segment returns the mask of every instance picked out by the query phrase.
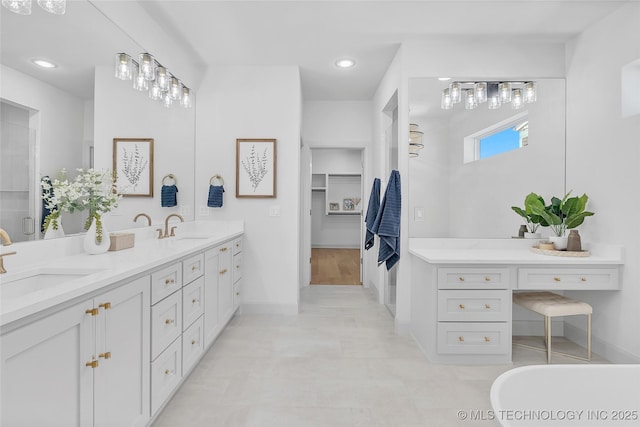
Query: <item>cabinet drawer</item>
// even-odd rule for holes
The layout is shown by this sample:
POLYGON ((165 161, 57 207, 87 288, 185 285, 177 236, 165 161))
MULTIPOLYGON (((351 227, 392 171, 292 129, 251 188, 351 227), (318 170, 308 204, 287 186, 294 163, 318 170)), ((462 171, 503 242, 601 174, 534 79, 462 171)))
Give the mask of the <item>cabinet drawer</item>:
POLYGON ((480 322, 470 323, 443 322, 438 323, 437 340, 437 347, 438 353, 445 354, 507 354, 511 343, 511 339, 508 323, 484 323, 480 322))
POLYGON ((151 292, 151 304, 154 304, 176 291, 182 287, 182 268, 181 263, 177 263, 171 266, 155 272, 151 274, 152 279, 151 292))
POLYGON ((583 268, 558 268, 554 269, 544 268, 521 268, 518 272, 518 289, 537 290, 537 289, 552 290, 612 290, 619 289, 619 280, 618 267, 614 268, 591 269, 583 268))
POLYGON ((180 382, 182 375, 182 340, 178 337, 151 365, 151 414, 153 415, 162 405, 171 394, 180 382))
POLYGON ((234 283, 233 288, 233 304, 234 310, 238 308, 240 304, 241 290, 241 281, 239 280, 234 283))
POLYGON ((200 254, 184 260, 182 264, 183 268, 183 283, 187 284, 198 278, 202 276, 204 272, 204 254, 200 254))
POLYGON ((511 316, 511 290, 438 290, 438 321, 508 321, 511 316))
POLYGON ((200 358, 204 351, 203 317, 201 316, 184 332, 182 340, 182 369, 183 375, 186 375, 197 362, 200 358))
POLYGON ((203 314, 204 300, 204 278, 200 277, 193 282, 183 288, 183 297, 182 301, 183 307, 183 330, 189 328, 192 323, 203 314))
POLYGON ((233 256, 233 261, 232 263, 233 269, 232 273, 233 279, 232 278, 233 283, 237 282, 242 276, 242 253, 238 253, 233 256))
POLYGON ((510 289, 509 272, 507 268, 438 268, 438 289, 510 289))
POLYGON ((233 253, 234 255, 240 252, 242 252, 242 238, 238 238, 232 241, 234 242, 232 243, 233 247, 233 253))
POLYGON ((155 305, 151 307, 151 357, 152 361, 172 342, 182 333, 182 293, 178 292, 161 301, 155 305))

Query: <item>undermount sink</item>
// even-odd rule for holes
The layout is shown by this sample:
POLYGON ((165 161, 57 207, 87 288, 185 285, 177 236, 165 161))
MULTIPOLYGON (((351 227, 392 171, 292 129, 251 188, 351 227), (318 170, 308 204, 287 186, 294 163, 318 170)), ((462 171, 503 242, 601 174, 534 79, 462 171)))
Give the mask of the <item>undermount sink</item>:
POLYGON ((0 276, 0 295, 4 298, 12 298, 21 296, 65 283, 102 271, 101 269, 82 268, 46 267, 14 274, 8 274, 0 276))

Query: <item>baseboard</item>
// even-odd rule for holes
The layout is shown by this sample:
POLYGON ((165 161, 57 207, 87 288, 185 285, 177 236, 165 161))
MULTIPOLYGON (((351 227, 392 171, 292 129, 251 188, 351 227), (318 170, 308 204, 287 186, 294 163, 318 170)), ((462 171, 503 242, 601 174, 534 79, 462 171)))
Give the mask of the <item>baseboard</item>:
MULTIPOLYGON (((592 336, 592 351, 612 363, 619 364, 636 364, 640 363, 640 357, 636 356, 621 348, 597 337, 592 336)), ((587 334, 586 330, 567 323, 565 325, 565 337, 574 342, 586 348, 587 344, 587 334)))
POLYGON ((359 244, 312 244, 312 249, 360 249, 360 248, 359 244))
POLYGON ((267 303, 242 303, 240 309, 240 313, 243 315, 247 314, 251 315, 260 314, 291 315, 297 315, 299 312, 299 308, 298 304, 289 304, 267 303))

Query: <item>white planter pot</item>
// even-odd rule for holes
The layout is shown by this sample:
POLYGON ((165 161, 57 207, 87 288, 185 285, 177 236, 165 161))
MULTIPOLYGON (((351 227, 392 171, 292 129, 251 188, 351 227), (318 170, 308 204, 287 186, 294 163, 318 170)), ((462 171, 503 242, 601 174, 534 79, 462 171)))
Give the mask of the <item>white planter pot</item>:
POLYGON ((553 243, 556 250, 566 250, 567 246, 567 236, 551 236, 547 239, 553 243))
POLYGON ((540 239, 541 237, 540 233, 533 233, 525 232, 524 234, 524 238, 531 239, 540 239))
POLYGON ((57 229, 54 229, 51 223, 49 225, 45 231, 44 238, 45 239, 51 239, 55 238, 64 237, 65 235, 62 224, 62 219, 60 215, 57 219, 57 223, 58 225, 57 229))
POLYGON ((110 241, 109 234, 104 225, 104 223, 102 227, 102 238, 101 242, 97 242, 96 230, 96 226, 95 219, 92 219, 91 225, 84 238, 84 250, 89 254, 93 255, 106 253, 109 249, 110 245, 110 241))

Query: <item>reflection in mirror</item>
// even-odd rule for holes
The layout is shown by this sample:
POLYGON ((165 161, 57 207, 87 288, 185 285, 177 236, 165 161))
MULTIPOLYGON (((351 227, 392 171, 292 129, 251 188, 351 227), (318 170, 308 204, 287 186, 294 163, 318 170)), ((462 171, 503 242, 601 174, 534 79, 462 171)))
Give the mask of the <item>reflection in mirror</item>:
MULTIPOLYGON (((113 59, 116 52, 140 53, 146 51, 87 0, 68 1, 65 15, 53 15, 37 8, 28 17, 4 11, 0 13, 2 42, 0 96, 2 103, 2 125, 0 191, 1 201, 0 226, 8 230, 14 242, 43 238, 40 228, 42 223, 40 179, 45 176, 56 178, 64 167, 72 179, 77 169, 93 167, 95 151, 95 168, 112 169, 111 145, 113 137, 143 136, 161 141, 166 136, 166 144, 180 144, 184 157, 166 156, 169 160, 183 165, 189 174, 179 170, 182 183, 193 184, 194 110, 185 118, 168 117, 154 105, 144 108, 144 114, 127 114, 126 118, 116 117, 122 106, 149 101, 145 94, 132 90, 129 83, 113 78, 113 59), (36 67, 32 61, 38 57, 56 63, 56 68, 47 69, 36 67), (157 126, 158 121, 166 124, 182 137, 176 138, 157 126), (104 94, 117 94, 117 102, 104 94), (23 142, 18 142, 15 135, 22 135, 23 142), (135 127, 131 123, 131 117, 136 117, 135 127)), ((121 203, 120 218, 107 218, 111 231, 135 226, 130 210, 141 210, 153 215, 156 198, 143 201, 121 203)), ((86 212, 75 214, 63 213, 63 226, 66 235, 83 231, 86 212)), ((193 198, 185 187, 181 209, 193 211, 193 198)), ((159 149, 156 153, 160 166, 166 154, 159 149)))
POLYGON ((410 210, 412 217, 409 232, 409 237, 510 238, 517 235, 522 219, 513 212, 510 206, 522 206, 526 195, 533 191, 548 198, 565 195, 565 79, 534 79, 537 83, 537 102, 527 104, 520 110, 513 109, 507 104, 498 109, 489 109, 485 103, 472 110, 465 109, 464 104, 457 104, 451 109, 441 109, 441 94, 449 83, 435 78, 413 78, 409 84, 409 105, 410 123, 417 125, 423 134, 422 141, 424 147, 415 158, 410 158, 410 210), (516 134, 516 149, 502 150, 496 155, 486 155, 484 138, 504 130, 516 134))

